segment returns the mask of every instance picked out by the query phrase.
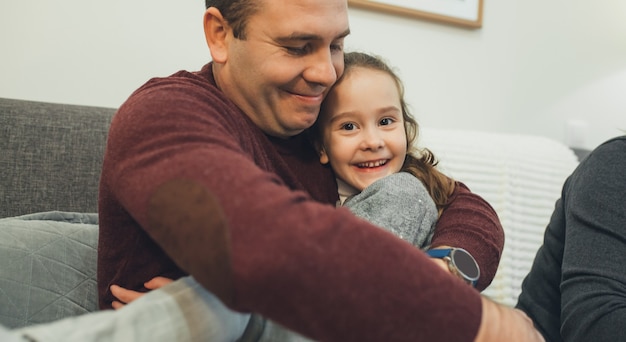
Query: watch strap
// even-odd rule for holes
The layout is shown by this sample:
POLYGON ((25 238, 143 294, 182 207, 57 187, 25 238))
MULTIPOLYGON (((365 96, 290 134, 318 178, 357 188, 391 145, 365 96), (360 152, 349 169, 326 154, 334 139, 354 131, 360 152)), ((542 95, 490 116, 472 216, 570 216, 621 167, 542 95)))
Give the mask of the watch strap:
POLYGON ((452 248, 447 248, 443 249, 432 249, 425 252, 431 257, 434 258, 443 258, 450 255, 452 251, 452 248))

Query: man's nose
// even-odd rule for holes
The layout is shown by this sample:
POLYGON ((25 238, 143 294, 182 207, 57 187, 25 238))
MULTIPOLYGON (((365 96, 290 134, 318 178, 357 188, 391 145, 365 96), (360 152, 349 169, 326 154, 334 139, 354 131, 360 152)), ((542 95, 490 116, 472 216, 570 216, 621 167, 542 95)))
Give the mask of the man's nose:
MULTIPOLYGON (((329 49, 321 49, 320 51, 310 56, 310 64, 304 72, 304 78, 309 82, 316 83, 328 87, 332 86, 338 78, 337 71, 333 62, 333 55, 329 49)), ((342 56, 338 58, 343 58, 342 56)))

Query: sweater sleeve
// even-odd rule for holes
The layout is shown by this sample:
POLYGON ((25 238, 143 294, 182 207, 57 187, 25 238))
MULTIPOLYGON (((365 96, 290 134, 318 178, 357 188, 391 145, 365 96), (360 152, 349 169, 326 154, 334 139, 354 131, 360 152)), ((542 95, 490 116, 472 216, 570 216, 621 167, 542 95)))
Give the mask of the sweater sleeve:
POLYGON ((482 197, 473 193, 462 182, 457 182, 454 192, 449 200, 449 204, 442 213, 437 223, 432 242, 432 247, 443 246, 450 246, 464 248, 476 259, 481 271, 480 278, 476 286, 480 291, 484 290, 492 281, 496 273, 504 245, 504 232, 496 212, 482 197))
POLYGON ((565 230, 561 285, 561 333, 564 341, 620 341, 626 339, 624 324, 626 317, 626 202, 624 194, 626 187, 626 136, 601 145, 587 157, 573 174, 564 192, 565 230))
MULTIPOLYGON (((241 136, 255 134, 244 121, 235 119, 238 114, 215 109, 215 102, 204 99, 196 88, 190 89, 167 83, 163 93, 156 85, 135 95, 120 109, 111 127, 101 185, 101 207, 117 214, 103 215, 99 251, 105 253, 103 260, 116 258, 107 248, 120 249, 116 244, 125 243, 132 263, 142 247, 142 234, 134 234, 133 229, 144 231, 179 267, 220 298, 227 306, 238 311, 258 313, 291 329, 317 340, 332 341, 405 341, 428 340, 473 341, 481 320, 481 298, 475 290, 454 279, 410 244, 354 215, 347 209, 317 202, 304 192, 288 188, 279 174, 261 166, 267 165, 266 151, 255 151, 253 144, 243 145, 241 136)), ((120 268, 114 272, 130 272, 120 268)))
POLYGON ((438 214, 434 202, 419 179, 407 172, 399 172, 380 179, 370 185, 360 193, 348 198, 343 205, 348 208, 355 214, 382 228, 387 230, 418 248, 424 248, 430 244, 438 214))

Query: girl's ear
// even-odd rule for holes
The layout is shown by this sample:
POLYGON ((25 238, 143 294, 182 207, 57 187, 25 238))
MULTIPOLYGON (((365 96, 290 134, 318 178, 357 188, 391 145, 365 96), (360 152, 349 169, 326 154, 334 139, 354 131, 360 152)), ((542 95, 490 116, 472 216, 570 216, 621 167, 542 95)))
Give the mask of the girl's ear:
MULTIPOLYGON (((322 142, 321 143, 322 138, 318 136, 319 137, 313 137, 313 135, 310 135, 312 143, 320 158, 320 162, 324 165, 329 163, 329 158, 327 154, 324 146, 322 142)), ((316 131, 316 127, 314 125, 309 132, 314 132, 316 131)))
POLYGON ((324 147, 320 146, 318 149, 320 157, 320 161, 322 165, 328 164, 330 160, 329 159, 328 155, 325 150, 324 147))
POLYGON ((228 32, 230 28, 227 21, 223 17, 220 11, 214 7, 210 7, 205 11, 204 18, 204 28, 205 38, 211 54, 213 61, 217 63, 224 63, 228 57, 228 32))

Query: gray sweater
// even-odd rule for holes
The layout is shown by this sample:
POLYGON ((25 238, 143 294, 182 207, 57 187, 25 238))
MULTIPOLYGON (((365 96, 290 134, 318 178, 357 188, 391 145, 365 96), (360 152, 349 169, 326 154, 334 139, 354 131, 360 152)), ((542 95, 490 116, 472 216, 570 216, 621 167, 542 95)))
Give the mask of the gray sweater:
POLYGON ((383 178, 373 183, 361 192, 348 198, 343 205, 347 207, 356 215, 365 219, 391 232, 419 248, 425 248, 430 244, 438 214, 434 202, 421 181, 411 174, 404 172, 399 172, 383 178))
POLYGON ((530 272, 524 280, 517 306, 528 314, 547 341, 626 341, 626 135, 608 141, 595 149, 578 167, 566 181, 544 236, 543 246, 539 249, 530 272))

